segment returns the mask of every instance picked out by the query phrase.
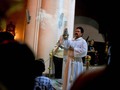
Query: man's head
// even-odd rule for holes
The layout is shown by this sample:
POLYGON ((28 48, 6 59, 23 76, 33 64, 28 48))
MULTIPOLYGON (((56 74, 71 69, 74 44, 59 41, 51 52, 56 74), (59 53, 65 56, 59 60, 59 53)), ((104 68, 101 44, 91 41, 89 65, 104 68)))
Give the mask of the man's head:
POLYGON ((84 30, 82 27, 77 27, 75 30, 74 34, 76 39, 83 36, 84 30))
POLYGON ((45 64, 43 59, 41 58, 36 60, 35 59, 34 68, 35 66, 34 71, 34 75, 37 76, 41 76, 42 74, 45 70, 45 64))

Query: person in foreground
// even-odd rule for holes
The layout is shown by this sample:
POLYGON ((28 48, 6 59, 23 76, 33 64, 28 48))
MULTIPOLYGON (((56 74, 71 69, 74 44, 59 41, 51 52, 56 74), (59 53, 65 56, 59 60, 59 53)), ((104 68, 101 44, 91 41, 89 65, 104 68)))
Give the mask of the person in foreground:
POLYGON ((67 48, 67 54, 66 63, 64 71, 63 80, 63 90, 69 90, 70 88, 70 87, 74 81, 83 71, 83 66, 82 57, 86 56, 87 54, 87 48, 88 46, 86 41, 84 41, 86 40, 82 38, 84 31, 85 30, 81 27, 76 27, 75 31, 74 32, 75 39, 74 37, 73 40, 64 39, 64 37, 61 37, 60 40, 61 45, 63 45, 63 47, 66 51, 67 48))
POLYGON ((33 65, 35 58, 34 53, 32 51, 25 43, 21 43, 17 41, 13 40, 9 40, 7 39, 0 43, 0 90, 33 90, 34 84, 34 80, 33 71, 34 63, 33 65))
POLYGON ((35 81, 34 90, 54 90, 53 85, 52 87, 51 79, 43 75, 44 70, 45 72, 45 67, 44 60, 42 58, 35 60, 35 64, 34 62, 35 68, 34 69, 35 81))

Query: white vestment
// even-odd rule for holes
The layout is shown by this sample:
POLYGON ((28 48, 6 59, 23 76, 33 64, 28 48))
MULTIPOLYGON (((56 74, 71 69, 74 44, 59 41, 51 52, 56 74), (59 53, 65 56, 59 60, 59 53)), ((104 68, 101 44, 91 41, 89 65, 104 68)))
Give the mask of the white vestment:
POLYGON ((61 90, 70 90, 71 85, 72 85, 75 80, 80 74, 82 71, 83 73, 83 66, 82 57, 86 56, 87 54, 88 46, 86 41, 81 37, 75 40, 65 40, 63 43, 64 47, 66 48, 65 52, 64 56, 65 54, 64 62, 66 62, 66 63, 63 68, 64 68, 63 71, 64 69, 63 74, 63 89, 61 90), (70 47, 74 48, 74 50, 69 50, 69 46, 70 47))

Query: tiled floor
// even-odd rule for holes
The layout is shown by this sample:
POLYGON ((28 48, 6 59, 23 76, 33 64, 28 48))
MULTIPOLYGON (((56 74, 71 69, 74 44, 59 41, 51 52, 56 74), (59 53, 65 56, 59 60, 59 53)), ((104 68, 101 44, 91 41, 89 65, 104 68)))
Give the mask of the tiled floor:
MULTIPOLYGON (((53 88, 54 86, 55 90, 62 90, 62 79, 56 79, 53 77, 52 79, 51 77, 53 88)), ((104 67, 104 65, 102 66, 90 66, 88 70, 93 70, 99 68, 104 67)), ((86 70, 86 66, 84 66, 84 70, 86 70)))
POLYGON ((55 89, 56 90, 62 90, 62 79, 50 79, 52 80, 52 84, 55 89))

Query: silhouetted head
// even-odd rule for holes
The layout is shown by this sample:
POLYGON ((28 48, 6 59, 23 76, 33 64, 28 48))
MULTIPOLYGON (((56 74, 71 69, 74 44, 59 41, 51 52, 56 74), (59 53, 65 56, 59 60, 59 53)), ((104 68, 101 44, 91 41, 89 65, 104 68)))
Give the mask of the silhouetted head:
POLYGON ((35 64, 34 62, 35 67, 34 71, 35 77, 37 76, 41 76, 42 74, 45 70, 45 64, 43 59, 42 58, 35 60, 35 64))
POLYGON ((20 43, 14 40, 10 41, 9 40, 0 44, 0 83, 2 83, 7 89, 8 90, 32 90, 33 88, 34 79, 32 73, 33 75, 33 64, 35 59, 34 55, 32 51, 26 44, 22 43, 20 43))
POLYGON ((0 32, 0 43, 6 40, 14 40, 14 37, 11 33, 7 32, 0 32))

